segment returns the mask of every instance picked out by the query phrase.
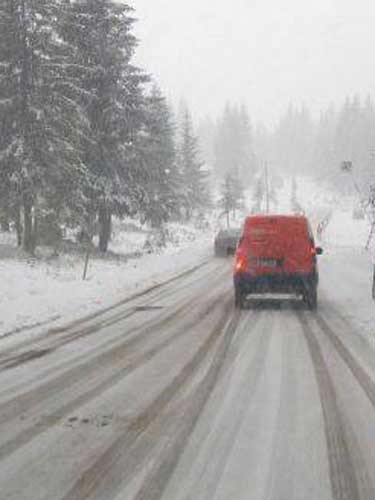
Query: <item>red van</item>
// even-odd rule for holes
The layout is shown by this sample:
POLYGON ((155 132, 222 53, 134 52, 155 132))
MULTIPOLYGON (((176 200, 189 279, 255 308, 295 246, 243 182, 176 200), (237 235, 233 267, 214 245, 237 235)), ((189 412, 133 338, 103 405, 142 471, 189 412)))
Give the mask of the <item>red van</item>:
POLYGON ((306 304, 311 309, 317 309, 317 295, 318 273, 316 256, 323 253, 322 249, 315 246, 312 230, 306 217, 298 215, 254 215, 246 218, 241 238, 236 253, 234 272, 235 306, 241 308, 247 295, 267 293, 292 293, 301 296, 306 304))

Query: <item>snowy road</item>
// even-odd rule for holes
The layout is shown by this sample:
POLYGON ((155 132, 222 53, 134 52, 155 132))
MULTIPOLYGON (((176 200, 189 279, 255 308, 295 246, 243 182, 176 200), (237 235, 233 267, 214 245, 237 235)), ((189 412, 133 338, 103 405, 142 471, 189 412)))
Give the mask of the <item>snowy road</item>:
POLYGON ((193 271, 90 320, 6 347, 0 354, 0 500, 160 499, 343 500, 374 500, 375 493, 375 357, 342 307, 344 299, 339 286, 357 286, 354 269, 341 269, 353 283, 342 281, 336 285, 339 270, 324 264, 319 313, 308 312, 296 301, 271 301, 239 312, 234 310, 230 260, 211 259, 193 271))

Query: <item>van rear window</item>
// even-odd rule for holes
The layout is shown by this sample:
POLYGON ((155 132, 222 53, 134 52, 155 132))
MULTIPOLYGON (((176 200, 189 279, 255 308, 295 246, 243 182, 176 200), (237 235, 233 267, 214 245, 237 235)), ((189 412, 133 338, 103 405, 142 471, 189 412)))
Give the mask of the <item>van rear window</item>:
POLYGON ((308 233, 306 225, 304 221, 292 220, 280 220, 276 219, 266 219, 263 221, 257 221, 257 223, 251 222, 245 229, 245 235, 253 240, 257 240, 266 237, 284 235, 288 234, 301 237, 306 237, 308 233))
POLYGON ((254 226, 249 228, 247 234, 256 237, 256 236, 260 236, 274 234, 278 234, 280 231, 280 229, 276 227, 268 226, 254 226))
POLYGON ((263 234, 271 232, 275 232, 279 229, 277 227, 267 226, 254 226, 251 228, 250 229, 253 234, 263 234))

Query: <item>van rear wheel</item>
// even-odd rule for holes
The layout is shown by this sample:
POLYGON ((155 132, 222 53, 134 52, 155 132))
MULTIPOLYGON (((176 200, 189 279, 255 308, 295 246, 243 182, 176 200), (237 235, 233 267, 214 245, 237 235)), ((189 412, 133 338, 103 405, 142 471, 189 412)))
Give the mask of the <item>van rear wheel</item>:
POLYGON ((241 309, 243 308, 244 298, 243 294, 241 290, 237 288, 235 288, 235 308, 237 309, 241 309))
POLYGON ((310 286, 309 288, 308 286, 304 293, 303 298, 304 301, 309 310, 316 310, 318 305, 317 287, 315 286, 310 286))

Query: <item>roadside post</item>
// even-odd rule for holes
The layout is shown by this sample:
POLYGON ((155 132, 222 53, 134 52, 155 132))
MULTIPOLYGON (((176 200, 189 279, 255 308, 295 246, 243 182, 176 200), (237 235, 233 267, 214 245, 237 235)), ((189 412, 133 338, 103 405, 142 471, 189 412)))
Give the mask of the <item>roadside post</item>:
POLYGON ((92 241, 94 234, 94 223, 90 220, 85 226, 82 236, 82 240, 84 252, 84 267, 82 276, 82 280, 85 281, 87 277, 89 262, 91 256, 92 250, 92 241))
POLYGON ((84 281, 86 280, 88 268, 89 260, 91 253, 91 245, 88 244, 85 253, 85 257, 83 274, 82 279, 84 281))

